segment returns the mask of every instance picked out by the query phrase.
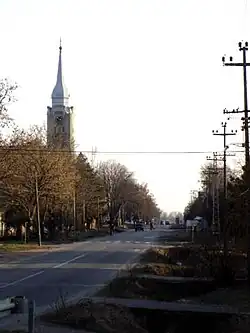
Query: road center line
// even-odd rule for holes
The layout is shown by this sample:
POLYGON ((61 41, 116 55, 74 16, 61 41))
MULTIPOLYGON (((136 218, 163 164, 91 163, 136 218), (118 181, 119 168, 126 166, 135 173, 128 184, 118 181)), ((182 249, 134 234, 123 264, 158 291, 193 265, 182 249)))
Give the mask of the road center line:
POLYGON ((72 262, 85 256, 86 256, 85 252, 84 254, 80 255, 69 260, 64 262, 52 267, 52 268, 56 269, 54 268, 59 268, 65 266, 63 265, 67 265, 67 264, 72 262))
MULTIPOLYGON (((2 289, 19 284, 20 283, 29 279, 31 279, 39 275, 43 274, 46 270, 42 270, 40 271, 35 273, 14 281, 1 285, 0 284, 0 289, 2 289)), ((84 254, 77 256, 67 261, 61 263, 57 265, 51 267, 50 269, 56 269, 64 266, 68 264, 89 254, 90 253, 84 253, 84 254)), ((99 259, 109 255, 111 255, 106 253, 105 254, 99 257, 99 259)), ((107 246, 104 246, 100 248, 103 250, 107 248, 107 246)))
MULTIPOLYGON (((38 272, 37 273, 31 274, 23 278, 16 280, 12 282, 1 285, 0 284, 0 289, 3 289, 8 287, 13 286, 27 280, 35 277, 44 273, 46 271, 44 270, 38 272)), ((52 267, 52 269, 59 268, 63 266, 68 264, 69 263, 74 261, 85 256, 87 254, 83 254, 73 258, 72 259, 59 264, 52 267)))
POLYGON ((2 289, 6 288, 10 286, 13 286, 19 283, 34 277, 40 275, 46 271, 43 270, 41 271, 40 271, 36 273, 29 275, 21 279, 17 280, 14 281, 0 286, 0 289, 2 289))
POLYGON ((44 253, 36 255, 26 257, 22 258, 21 258, 18 260, 14 260, 8 261, 5 263, 0 263, 0 270, 2 266, 7 264, 14 265, 19 265, 23 263, 36 258, 40 258, 45 256, 51 253, 52 252, 47 252, 45 253, 44 253))

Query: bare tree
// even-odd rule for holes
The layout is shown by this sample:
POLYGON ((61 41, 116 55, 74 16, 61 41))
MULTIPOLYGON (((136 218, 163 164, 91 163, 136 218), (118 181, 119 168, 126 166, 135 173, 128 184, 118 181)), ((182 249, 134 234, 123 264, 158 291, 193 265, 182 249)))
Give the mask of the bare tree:
MULTIPOLYGON (((7 79, 0 79, 0 129, 10 124, 14 120, 9 116, 8 107, 11 103, 15 101, 14 93, 18 85, 10 83, 7 79)), ((14 135, 9 138, 3 138, 0 131, 0 182, 8 177, 12 171, 12 170, 6 162, 8 160, 12 160, 10 156, 12 144, 16 144, 16 139, 17 139, 14 135)), ((0 190, 1 193, 1 187, 0 190)))
POLYGON ((159 218, 160 216, 160 211, 158 207, 157 206, 155 199, 153 195, 150 191, 147 184, 143 183, 138 185, 138 198, 139 198, 138 202, 140 211, 139 212, 140 217, 144 220, 148 221, 155 217, 159 218))
POLYGON ((100 178, 96 172, 90 164, 85 156, 81 152, 77 158, 76 163, 76 167, 78 176, 78 180, 76 184, 76 200, 78 216, 82 217, 79 222, 79 219, 77 219, 78 223, 78 229, 80 226, 80 222, 85 224, 87 221, 87 226, 90 227, 90 223, 94 220, 98 220, 99 217, 103 212, 105 205, 104 187, 100 178))
POLYGON ((67 152, 59 152, 47 148, 45 143, 46 133, 44 128, 33 127, 28 131, 16 130, 14 134, 15 140, 15 145, 11 145, 11 153, 9 157, 6 161, 6 169, 11 170, 8 177, 2 180, 1 187, 4 194, 6 207, 15 207, 16 209, 25 213, 31 223, 34 219, 37 208, 37 191, 39 195, 39 200, 44 211, 51 204, 53 209, 64 200, 72 196, 75 176, 75 171, 74 164, 71 157, 67 152))
POLYGON ((122 208, 124 218, 127 217, 131 219, 132 217, 136 219, 141 218, 148 221, 154 217, 160 217, 160 212, 153 196, 150 192, 147 184, 139 184, 134 178, 132 173, 124 166, 114 161, 102 162, 97 170, 103 182, 106 199, 108 207, 108 210, 111 221, 117 218, 118 214, 122 208))
POLYGON ((106 200, 109 217, 111 222, 112 222, 116 219, 120 209, 128 193, 128 191, 133 174, 123 165, 114 161, 109 161, 103 162, 98 166, 98 175, 102 181, 106 200))
POLYGON ((0 125, 1 127, 5 127, 7 125, 13 120, 10 116, 8 111, 8 107, 11 103, 15 101, 15 98, 14 93, 17 88, 17 85, 12 83, 7 79, 6 78, 4 79, 0 79, 0 125))

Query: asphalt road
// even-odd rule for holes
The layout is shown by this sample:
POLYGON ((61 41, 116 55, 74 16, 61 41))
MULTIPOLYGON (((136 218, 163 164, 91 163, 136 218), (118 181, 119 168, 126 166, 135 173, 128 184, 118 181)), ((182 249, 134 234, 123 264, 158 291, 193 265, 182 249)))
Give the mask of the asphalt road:
POLYGON ((173 233, 164 228, 151 231, 147 230, 141 232, 129 231, 84 242, 64 245, 59 250, 41 253, 33 254, 22 260, 0 265, 0 300, 9 296, 25 296, 26 298, 35 300, 37 307, 52 305, 62 294, 65 298, 79 295, 91 288, 99 288, 110 280, 115 276, 116 272, 142 252, 153 244, 157 237, 164 233, 173 233))

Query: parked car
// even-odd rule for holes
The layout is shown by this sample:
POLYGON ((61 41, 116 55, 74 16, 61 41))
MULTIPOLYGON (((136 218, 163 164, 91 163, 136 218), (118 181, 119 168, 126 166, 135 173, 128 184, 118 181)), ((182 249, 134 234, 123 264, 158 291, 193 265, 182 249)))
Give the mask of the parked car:
POLYGON ((143 223, 139 222, 135 224, 135 231, 144 231, 144 227, 143 223))

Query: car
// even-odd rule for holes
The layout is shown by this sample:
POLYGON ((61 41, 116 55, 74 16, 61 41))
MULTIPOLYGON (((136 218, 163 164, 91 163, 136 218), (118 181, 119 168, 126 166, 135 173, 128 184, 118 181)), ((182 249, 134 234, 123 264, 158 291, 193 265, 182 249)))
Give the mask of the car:
POLYGON ((143 223, 139 222, 135 224, 135 231, 144 231, 144 228, 143 223))

